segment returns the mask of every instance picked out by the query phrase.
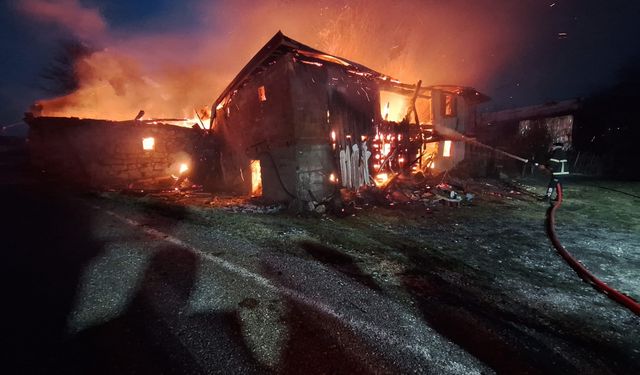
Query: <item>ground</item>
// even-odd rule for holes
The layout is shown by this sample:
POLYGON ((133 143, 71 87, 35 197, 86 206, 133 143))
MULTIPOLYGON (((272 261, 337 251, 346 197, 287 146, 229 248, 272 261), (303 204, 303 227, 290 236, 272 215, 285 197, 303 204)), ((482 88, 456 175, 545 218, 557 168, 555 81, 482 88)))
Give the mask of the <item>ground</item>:
MULTIPOLYGON (((326 215, 304 216, 240 206, 224 207, 224 202, 204 195, 173 197, 73 190, 24 172, 22 155, 3 149, 3 156, 1 194, 5 312, 9 312, 4 337, 10 348, 5 366, 14 366, 22 373, 468 373, 640 373, 640 318, 583 283, 554 251, 544 231, 545 205, 526 192, 542 193, 544 180, 524 179, 518 189, 496 180, 474 180, 476 197, 471 204, 453 207, 423 202, 407 205, 359 207, 346 217, 326 215)), ((558 212, 557 229, 564 246, 606 283, 640 300, 640 218, 637 212, 639 199, 619 192, 640 196, 640 184, 578 178, 566 183, 566 200, 558 212)))

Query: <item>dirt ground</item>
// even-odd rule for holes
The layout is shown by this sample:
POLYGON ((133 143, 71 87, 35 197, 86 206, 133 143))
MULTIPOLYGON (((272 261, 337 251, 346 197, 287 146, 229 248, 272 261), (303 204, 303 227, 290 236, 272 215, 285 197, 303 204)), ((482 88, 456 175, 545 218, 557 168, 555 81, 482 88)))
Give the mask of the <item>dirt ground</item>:
MULTIPOLYGON (((100 192, 89 194, 54 186, 39 175, 25 173, 25 154, 2 148, 3 204, 8 222, 2 228, 6 245, 3 258, 6 293, 13 316, 7 338, 24 373, 31 365, 53 374, 56 368, 84 368, 106 373, 138 372, 163 373, 246 373, 246 367, 257 373, 361 373, 365 369, 372 373, 539 373, 622 374, 640 373, 640 318, 581 281, 556 253, 544 231, 546 204, 537 200, 547 184, 543 177, 515 181, 468 180, 464 183, 475 198, 456 207, 434 202, 433 197, 388 205, 355 205, 340 215, 294 215, 276 206, 262 206, 240 199, 197 193, 100 192), (374 334, 372 346, 352 329, 365 321, 368 333, 391 333, 403 342, 383 343, 374 334), (262 367, 266 360, 283 346, 284 359, 272 367, 262 367), (187 299, 212 305, 194 315, 186 306, 187 299), (428 356, 418 360, 407 350, 415 336, 421 341, 415 347, 428 356), (37 235, 23 236, 24 228, 38 228, 37 235), (264 264, 282 270, 265 274, 264 264), (284 344, 264 338, 285 336, 284 344), (285 288, 267 287, 285 279, 285 288), (410 313, 396 319, 392 313, 410 313), (246 361, 262 357, 260 364, 246 361)), ((557 231, 563 245, 590 270, 613 287, 640 300, 640 183, 602 181, 574 177, 565 183, 565 200, 557 215, 557 231)))
MULTIPOLYGON (((318 261, 410 308, 436 330, 499 373, 527 372, 596 373, 632 373, 640 371, 640 319, 581 281, 555 252, 543 229, 547 203, 538 201, 536 195, 544 192, 546 182, 541 177, 507 183, 495 180, 476 180, 469 183, 469 190, 477 194, 473 202, 454 207, 428 201, 386 206, 355 207, 348 216, 340 218, 331 215, 299 216, 286 213, 272 207, 262 208, 230 199, 213 199, 205 194, 177 197, 132 197, 113 193, 101 194, 105 198, 142 207, 152 213, 171 217, 176 206, 188 208, 186 219, 222 230, 248 242, 296 257, 318 261)), ((640 299, 640 217, 638 213, 640 184, 573 178, 565 183, 565 200, 557 216, 557 229, 561 242, 588 268, 604 281, 636 299, 640 299)))

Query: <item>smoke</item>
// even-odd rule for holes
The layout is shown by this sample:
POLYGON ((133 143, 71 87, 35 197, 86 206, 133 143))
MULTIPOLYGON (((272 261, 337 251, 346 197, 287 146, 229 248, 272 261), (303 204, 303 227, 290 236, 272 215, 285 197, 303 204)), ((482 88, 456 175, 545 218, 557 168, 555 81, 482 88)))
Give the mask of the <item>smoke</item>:
POLYGON ((84 7, 78 0, 21 0, 18 4, 18 9, 25 14, 37 20, 60 27, 70 32, 74 35, 82 39, 94 39, 102 35, 106 30, 107 24, 98 10, 84 7))
POLYGON ((475 87, 481 90, 497 73, 508 60, 520 35, 518 30, 523 27, 524 11, 506 2, 452 0, 447 2, 411 0, 379 2, 364 1, 321 0, 313 3, 291 0, 272 0, 257 2, 246 0, 220 3, 201 0, 192 5, 193 21, 183 29, 175 28, 159 33, 119 30, 109 25, 97 10, 84 7, 76 0, 51 1, 41 0, 22 0, 20 8, 37 20, 58 24, 74 34, 105 47, 75 63, 75 70, 79 80, 79 89, 70 95, 41 101, 43 115, 122 119, 131 119, 142 108, 152 117, 193 117, 194 109, 209 106, 221 91, 255 53, 279 30, 292 38, 318 49, 352 60, 409 83, 422 79, 424 84, 456 84, 475 87))

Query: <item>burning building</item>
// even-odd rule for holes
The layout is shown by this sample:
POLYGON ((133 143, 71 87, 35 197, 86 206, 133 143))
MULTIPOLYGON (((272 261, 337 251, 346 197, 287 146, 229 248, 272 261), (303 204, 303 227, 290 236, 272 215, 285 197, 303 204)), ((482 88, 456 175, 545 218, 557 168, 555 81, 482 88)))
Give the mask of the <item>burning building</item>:
POLYGON ((341 188, 355 190, 369 186, 382 187, 399 174, 448 170, 465 158, 466 147, 460 136, 475 133, 476 105, 489 99, 472 88, 451 85, 423 86, 421 82, 407 84, 354 62, 313 49, 278 32, 248 63, 216 99, 209 114, 192 119, 143 120, 143 111, 132 121, 114 121, 27 115, 34 159, 43 169, 60 171, 95 186, 111 187, 138 186, 172 176, 177 181, 188 172, 195 181, 217 190, 262 197, 270 201, 322 201, 331 197, 341 188))
POLYGON ((278 32, 248 63, 213 103, 211 125, 217 146, 216 179, 218 188, 256 196, 275 201, 321 201, 330 197, 340 188, 356 189, 366 186, 383 186, 395 175, 420 171, 445 170, 453 167, 465 157, 465 143, 455 140, 458 134, 474 134, 476 105, 487 100, 486 96, 471 88, 448 85, 422 87, 421 83, 407 84, 354 62, 313 49, 278 32))

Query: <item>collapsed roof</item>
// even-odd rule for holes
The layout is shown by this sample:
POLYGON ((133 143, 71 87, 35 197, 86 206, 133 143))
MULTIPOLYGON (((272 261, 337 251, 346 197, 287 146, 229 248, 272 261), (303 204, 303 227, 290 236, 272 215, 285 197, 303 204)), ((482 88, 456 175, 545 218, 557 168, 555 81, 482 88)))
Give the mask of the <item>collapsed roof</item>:
MULTIPOLYGON (((242 86, 244 82, 254 74, 264 70, 277 59, 287 53, 292 53, 297 57, 307 61, 332 64, 341 67, 350 73, 377 80, 381 89, 396 92, 407 95, 414 95, 417 85, 404 83, 387 75, 341 57, 335 56, 315 49, 290 38, 279 31, 255 55, 223 91, 213 104, 212 114, 215 114, 215 110, 225 99, 228 95, 242 86)), ((472 102, 481 103, 491 99, 487 96, 470 87, 451 85, 435 85, 420 88, 419 96, 429 97, 431 90, 439 90, 461 96, 472 102)))

